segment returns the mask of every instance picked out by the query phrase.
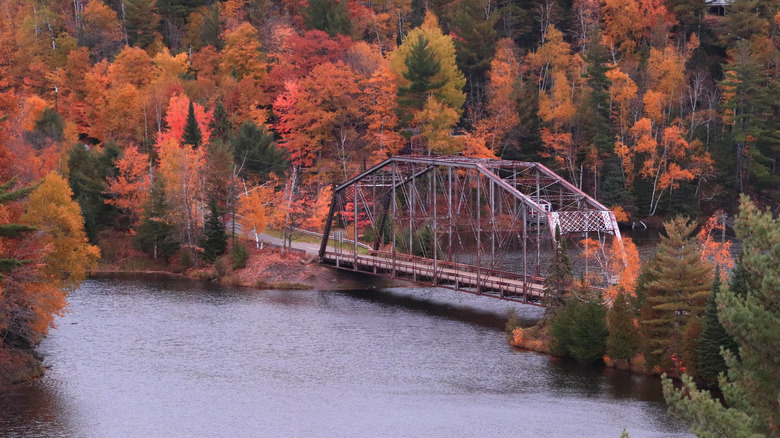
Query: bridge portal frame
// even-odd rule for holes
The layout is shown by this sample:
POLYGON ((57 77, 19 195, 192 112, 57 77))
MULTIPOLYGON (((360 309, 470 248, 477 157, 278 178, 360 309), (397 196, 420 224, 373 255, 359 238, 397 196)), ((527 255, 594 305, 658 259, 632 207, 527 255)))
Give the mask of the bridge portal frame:
MULTIPOLYGON (((359 271, 373 257, 373 273, 377 273, 377 263, 396 278, 400 271, 412 272, 412 281, 418 281, 418 276, 427 278, 434 286, 452 282, 451 270, 474 268, 477 281, 471 281, 474 294, 493 293, 499 298, 528 302, 538 301, 541 297, 539 290, 543 269, 542 250, 547 242, 554 248, 556 226, 563 237, 596 235, 601 242, 608 237, 622 240, 614 213, 541 163, 451 156, 397 156, 388 159, 335 187, 319 253, 321 262, 334 255, 328 252, 329 237, 335 225, 348 229, 353 245, 351 253, 344 253, 341 246, 336 257, 337 268, 342 261, 359 271), (476 260, 465 263, 453 259, 456 240, 464 248, 464 240, 476 245, 476 260), (508 247, 521 254, 522 268, 513 273, 506 265, 508 247), (428 238, 427 268, 416 271, 414 265, 418 250, 424 252, 428 238), (370 256, 360 256, 357 243, 361 237, 373 242, 370 256), (503 282, 495 279, 506 277, 522 283, 522 290, 495 285, 503 282), (413 267, 398 264, 411 261, 413 267)), ((464 289, 455 278, 455 289, 464 289)))

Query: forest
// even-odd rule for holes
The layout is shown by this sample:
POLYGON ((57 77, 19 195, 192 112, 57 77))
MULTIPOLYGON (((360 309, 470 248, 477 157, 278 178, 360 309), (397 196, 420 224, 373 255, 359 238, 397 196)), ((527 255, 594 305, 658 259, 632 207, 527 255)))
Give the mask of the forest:
MULTIPOLYGON (((587 362, 607 354, 616 360, 630 360, 640 353, 650 367, 721 389, 734 407, 745 401, 746 368, 761 369, 765 353, 740 326, 746 317, 727 309, 746 308, 771 326, 777 322, 776 276, 756 277, 774 265, 759 257, 777 249, 777 223, 770 218, 780 207, 780 0, 736 0, 712 7, 701 0, 185 0, 0 0, 0 368, 31 360, 28 354, 67 307, 66 297, 101 259, 115 263, 137 252, 186 267, 212 263, 227 250, 226 226, 258 232, 292 226, 321 231, 334 185, 394 154, 439 154, 540 161, 613 210, 621 223, 666 228, 658 254, 605 306, 595 297, 558 303, 558 314, 590 315, 603 326, 587 335, 551 325, 560 353, 587 362), (734 225, 747 246, 761 249, 731 262, 709 236, 723 225, 705 218, 735 217, 741 203, 742 218, 734 225), (704 353, 696 353, 705 334, 717 337, 704 353), (727 330, 732 353, 719 354, 727 330), (706 229, 695 246, 696 218, 706 229), (597 338, 598 348, 580 347, 597 338)), ((665 388, 682 414, 701 409, 737 424, 750 415, 747 431, 778 434, 777 399, 763 400, 759 412, 723 413, 691 386, 683 396, 665 388)), ((562 257, 554 288, 588 289, 569 277, 562 257)), ((777 346, 777 332, 759 341, 777 346)))

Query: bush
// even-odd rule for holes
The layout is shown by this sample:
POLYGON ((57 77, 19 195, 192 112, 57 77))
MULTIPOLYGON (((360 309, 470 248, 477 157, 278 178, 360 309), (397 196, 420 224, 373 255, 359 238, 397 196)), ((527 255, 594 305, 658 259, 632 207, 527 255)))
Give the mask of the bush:
POLYGON ((551 333, 553 338, 552 347, 553 352, 562 356, 573 358, 581 363, 593 363, 602 359, 606 350, 606 340, 609 333, 606 322, 606 312, 601 302, 570 300, 553 318, 551 322, 551 333))
POLYGON ((181 267, 185 269, 189 269, 192 268, 193 264, 192 257, 189 250, 185 249, 183 249, 180 254, 180 263, 181 267))
POLYGON ((608 321, 609 335, 606 342, 607 348, 607 354, 611 359, 630 360, 639 350, 639 345, 641 340, 639 331, 633 322, 636 316, 627 299, 624 294, 620 293, 616 296, 612 308, 608 311, 608 321))
POLYGON ((514 341, 515 333, 514 335, 515 329, 521 327, 521 323, 516 311, 514 308, 510 308, 507 313, 508 318, 505 326, 505 330, 507 338, 507 340, 510 344, 514 341))
POLYGON ((225 262, 223 258, 220 258, 216 260, 214 264, 214 268, 217 274, 220 278, 225 276, 227 273, 227 267, 225 262))
POLYGON ((236 243, 232 248, 231 253, 233 266, 233 270, 245 268, 249 257, 249 253, 246 247, 240 243, 236 243))

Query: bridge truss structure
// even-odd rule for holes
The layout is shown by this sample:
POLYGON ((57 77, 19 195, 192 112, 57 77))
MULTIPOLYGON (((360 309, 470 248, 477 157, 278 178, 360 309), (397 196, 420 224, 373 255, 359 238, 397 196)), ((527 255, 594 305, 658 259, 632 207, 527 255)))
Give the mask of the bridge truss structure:
MULTIPOLYGON (((615 216, 610 210, 540 163, 452 156, 397 156, 380 163, 335 188, 320 248, 320 261, 341 268, 431 284, 504 299, 534 304, 541 302, 544 278, 556 241, 556 226, 564 239, 591 237, 603 242, 608 238, 621 240, 615 216), (358 242, 369 245, 371 250, 359 247, 358 242)), ((583 249, 573 244, 575 264, 583 249)))

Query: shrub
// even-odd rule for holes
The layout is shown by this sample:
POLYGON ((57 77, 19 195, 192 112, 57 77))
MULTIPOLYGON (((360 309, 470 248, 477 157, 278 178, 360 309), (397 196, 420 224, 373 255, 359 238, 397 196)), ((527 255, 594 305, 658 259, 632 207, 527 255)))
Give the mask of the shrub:
POLYGON ((507 311, 508 318, 505 326, 505 330, 508 342, 511 344, 515 337, 515 329, 521 327, 521 323, 519 318, 515 309, 511 308, 507 311))
POLYGON ((231 252, 232 260, 232 265, 234 270, 239 269, 245 268, 249 257, 249 253, 246 247, 240 243, 236 243, 232 248, 231 252))
POLYGON ((180 263, 181 267, 185 269, 189 269, 192 268, 193 264, 192 258, 189 250, 185 249, 183 249, 180 254, 180 263))
POLYGON ((223 258, 220 258, 216 260, 214 264, 214 268, 217 274, 220 278, 225 276, 227 273, 227 267, 225 262, 223 258))
POLYGON ((606 312, 601 302, 591 301, 570 300, 553 318, 551 322, 551 333, 553 338, 552 347, 553 352, 562 356, 571 357, 581 363, 593 363, 598 361, 603 357, 606 350, 606 340, 609 333, 606 322, 606 312))

